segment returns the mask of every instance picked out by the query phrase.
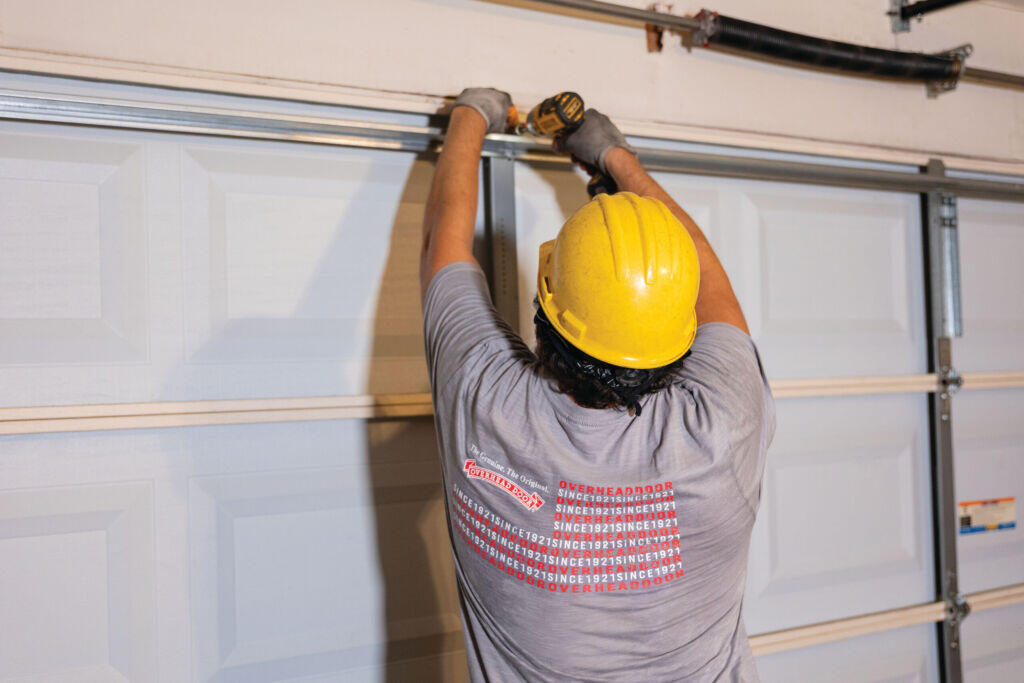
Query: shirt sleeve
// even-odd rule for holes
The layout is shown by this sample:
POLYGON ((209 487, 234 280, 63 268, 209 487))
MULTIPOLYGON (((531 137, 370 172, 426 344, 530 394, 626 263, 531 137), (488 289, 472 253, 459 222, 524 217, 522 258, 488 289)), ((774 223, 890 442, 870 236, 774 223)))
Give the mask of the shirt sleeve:
POLYGON ((428 370, 432 386, 437 390, 468 369, 483 356, 493 357, 504 352, 529 355, 529 351, 519 337, 500 316, 493 306, 485 276, 477 264, 470 262, 455 262, 445 266, 436 273, 428 285, 423 306, 424 339, 428 370))
POLYGON ((677 383, 693 397, 694 413, 688 416, 688 430, 716 455, 730 458, 737 482, 753 509, 757 507, 766 451, 774 435, 776 420, 774 401, 759 353, 751 337, 735 326, 721 322, 705 323, 699 327, 691 351, 677 372, 677 383))

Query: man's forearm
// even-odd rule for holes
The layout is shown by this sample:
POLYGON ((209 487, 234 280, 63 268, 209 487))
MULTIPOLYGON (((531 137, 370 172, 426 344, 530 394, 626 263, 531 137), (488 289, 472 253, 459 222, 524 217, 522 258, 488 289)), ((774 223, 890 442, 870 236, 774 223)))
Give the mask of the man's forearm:
POLYGON ((710 251, 710 246, 704 234, 692 218, 646 171, 635 155, 621 148, 616 148, 609 151, 606 157, 606 165, 621 190, 631 192, 641 196, 649 196, 661 200, 683 224, 692 237, 700 252, 701 244, 705 244, 710 251))
POLYGON ((715 321, 728 322, 749 333, 745 320, 725 271, 707 238, 693 219, 646 171, 634 154, 622 148, 610 149, 605 158, 605 165, 621 190, 656 198, 664 203, 688 231, 696 246, 700 267, 700 290, 696 306, 698 322, 715 321))
POLYGON ((470 107, 456 107, 451 115, 449 127, 437 165, 424 212, 421 264, 421 281, 424 288, 441 264, 457 260, 464 260, 467 254, 471 255, 477 206, 479 160, 486 131, 486 121, 470 107))

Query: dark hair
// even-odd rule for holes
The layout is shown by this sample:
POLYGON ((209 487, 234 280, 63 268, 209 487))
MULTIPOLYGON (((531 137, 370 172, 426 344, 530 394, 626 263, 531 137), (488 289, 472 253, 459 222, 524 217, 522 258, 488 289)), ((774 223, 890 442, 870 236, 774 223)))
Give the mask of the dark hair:
POLYGON ((640 415, 639 399, 667 387, 671 382, 674 371, 678 370, 688 354, 668 365, 652 369, 636 369, 608 364, 585 353, 567 342, 551 324, 539 305, 534 319, 537 339, 536 352, 540 367, 557 383, 560 392, 569 395, 579 406, 601 409, 607 408, 628 409, 634 415, 640 415))

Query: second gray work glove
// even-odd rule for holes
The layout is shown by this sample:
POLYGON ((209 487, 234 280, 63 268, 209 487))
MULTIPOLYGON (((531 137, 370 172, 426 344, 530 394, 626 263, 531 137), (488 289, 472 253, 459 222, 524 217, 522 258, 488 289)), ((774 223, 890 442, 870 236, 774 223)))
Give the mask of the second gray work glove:
POLYGON ((627 143, 624 136, 608 117, 594 109, 588 109, 585 113, 584 122, 579 128, 561 141, 560 149, 571 154, 582 162, 598 167, 602 171, 606 173, 605 158, 609 150, 620 147, 636 155, 635 150, 627 143))
POLYGON ((509 114, 512 103, 510 95, 506 92, 490 88, 465 88, 456 100, 453 107, 466 106, 471 107, 481 114, 487 123, 487 133, 501 133, 505 131, 508 124, 509 114))

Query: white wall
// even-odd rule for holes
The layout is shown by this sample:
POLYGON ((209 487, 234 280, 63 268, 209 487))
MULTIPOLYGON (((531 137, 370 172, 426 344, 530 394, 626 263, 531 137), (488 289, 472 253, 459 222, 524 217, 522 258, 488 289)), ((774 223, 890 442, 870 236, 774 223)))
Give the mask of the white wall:
MULTIPOLYGON (((646 53, 644 31, 636 24, 584 20, 580 14, 535 11, 542 6, 516 0, 391 0, 387 2, 308 0, 293 2, 117 0, 88 4, 77 0, 0 0, 0 67, 336 101, 359 102, 416 110, 431 109, 466 85, 493 85, 510 91, 523 107, 562 89, 574 89, 634 132, 658 128, 662 136, 819 152, 921 160, 930 155, 945 155, 950 165, 1011 172, 1024 170, 1024 93, 964 83, 955 92, 928 100, 922 86, 846 77, 759 62, 704 50, 687 53, 674 38, 659 55, 646 53)), ((970 65, 1024 74, 1024 2, 1013 0, 974 2, 929 15, 908 34, 892 35, 886 15, 888 0, 813 3, 796 0, 723 0, 709 5, 722 13, 805 33, 881 47, 937 52, 970 41, 976 46, 970 65)), ((678 14, 697 12, 700 1, 676 2, 678 14)), ((624 5, 645 6, 648 0, 620 0, 624 5)))

